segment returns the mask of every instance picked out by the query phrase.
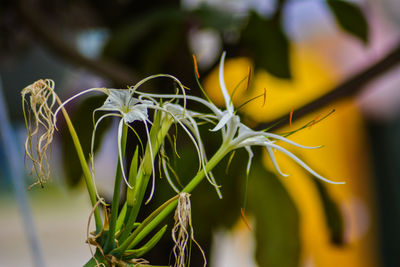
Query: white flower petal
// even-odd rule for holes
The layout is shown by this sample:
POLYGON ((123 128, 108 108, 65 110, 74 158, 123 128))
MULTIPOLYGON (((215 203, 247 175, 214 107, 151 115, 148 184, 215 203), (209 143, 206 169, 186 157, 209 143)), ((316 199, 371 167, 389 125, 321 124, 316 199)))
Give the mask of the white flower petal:
MULTIPOLYGON (((163 170, 164 170, 164 173, 168 182, 172 188, 176 193, 180 193, 180 191, 175 185, 173 182, 171 177, 170 176, 167 164, 166 159, 163 155, 161 158, 163 170)), ((164 150, 163 147, 162 150, 164 150)), ((163 152, 164 154, 164 151, 163 152)))
POLYGON ((249 157, 246 171, 247 175, 249 174, 251 166, 252 160, 252 159, 254 155, 252 151, 250 146, 246 146, 245 149, 247 150, 249 157))
POLYGON ((104 88, 92 88, 90 89, 89 89, 82 91, 79 93, 71 97, 62 103, 56 110, 53 117, 54 122, 53 120, 54 125, 56 125, 56 119, 57 115, 62 108, 71 101, 80 96, 87 93, 94 92, 101 92, 107 94, 108 94, 108 89, 104 88))
POLYGON ((128 97, 130 96, 129 91, 129 90, 109 89, 109 94, 102 107, 100 107, 101 110, 105 110, 120 111, 124 106, 126 102, 128 97))
POLYGON ((298 147, 306 149, 312 149, 321 148, 321 146, 306 146, 302 145, 290 140, 289 139, 279 135, 271 133, 265 132, 261 132, 261 133, 263 136, 272 138, 280 140, 287 143, 295 146, 298 147))
POLYGON ((219 81, 221 89, 225 102, 227 110, 231 113, 233 113, 234 108, 225 84, 224 77, 224 64, 226 52, 223 52, 222 56, 221 57, 219 69, 219 81))
POLYGON ((322 176, 317 173, 312 169, 296 156, 287 150, 277 145, 273 144, 269 144, 269 146, 278 150, 282 152, 291 158, 295 161, 302 167, 315 177, 320 179, 328 183, 335 184, 345 184, 345 182, 337 182, 331 181, 322 176))
POLYGON ((274 167, 275 167, 276 170, 281 176, 288 177, 289 175, 282 172, 280 169, 275 157, 273 150, 267 145, 266 148, 272 162, 274 167))
POLYGON ((222 117, 219 121, 217 125, 212 129, 209 131, 214 131, 214 132, 219 130, 227 124, 229 120, 233 117, 233 114, 228 113, 224 113, 222 117))
POLYGON ((133 188, 129 183, 125 173, 124 164, 123 165, 124 159, 122 153, 122 148, 121 144, 122 140, 122 135, 124 122, 121 118, 118 128, 118 150, 120 166, 123 178, 127 186, 131 189, 133 189, 133 188))
POLYGON ((144 104, 138 104, 131 107, 128 113, 123 113, 123 117, 125 122, 127 123, 131 123, 135 121, 136 120, 142 121, 146 121, 148 118, 148 106, 144 104))

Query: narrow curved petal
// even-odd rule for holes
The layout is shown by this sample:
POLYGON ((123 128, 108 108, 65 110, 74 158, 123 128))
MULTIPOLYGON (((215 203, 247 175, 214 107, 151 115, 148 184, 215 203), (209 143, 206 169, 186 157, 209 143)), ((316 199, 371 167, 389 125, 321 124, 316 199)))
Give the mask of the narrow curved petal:
POLYGON ((122 153, 122 148, 121 144, 122 140, 122 134, 124 122, 123 119, 121 119, 118 128, 118 149, 120 166, 123 178, 127 186, 131 189, 133 189, 134 188, 130 185, 126 176, 123 161, 124 161, 122 153))
POLYGON ((246 146, 245 149, 247 150, 249 157, 247 166, 246 171, 247 175, 249 174, 251 166, 252 160, 252 159, 254 155, 252 151, 250 146, 246 146))
POLYGON ((219 81, 221 89, 225 102, 227 110, 231 113, 233 113, 234 109, 233 107, 233 103, 232 103, 226 87, 224 79, 224 64, 226 53, 224 51, 221 57, 219 69, 219 81))
POLYGON ((106 114, 102 116, 96 121, 93 132, 92 133, 90 154, 91 172, 91 177, 93 182, 96 195, 97 198, 100 199, 102 199, 101 198, 98 193, 97 188, 95 176, 95 172, 94 155, 94 149, 95 137, 96 131, 98 126, 102 120, 108 117, 121 117, 119 116, 121 115, 112 113, 110 114, 106 114))
POLYGON ((105 114, 100 117, 96 122, 92 133, 91 144, 91 153, 93 156, 94 152, 94 148, 95 136, 96 131, 98 126, 102 120, 108 117, 120 117, 120 115, 118 114, 113 113, 109 114, 105 114))
POLYGON ((175 121, 175 122, 179 124, 187 134, 193 143, 196 149, 198 155, 199 163, 199 170, 202 168, 209 183, 215 188, 217 193, 220 198, 222 198, 222 195, 216 182, 214 178, 211 173, 208 173, 205 169, 205 167, 207 160, 204 147, 200 136, 200 132, 197 126, 197 122, 193 119, 192 114, 199 114, 185 109, 178 105, 169 103, 165 105, 165 106, 163 111, 168 113, 175 121))
POLYGON ((94 91, 101 92, 107 94, 108 94, 108 89, 104 88, 92 88, 83 91, 71 97, 62 103, 56 110, 54 114, 54 125, 56 125, 56 119, 57 115, 62 108, 71 101, 80 96, 87 93, 92 92, 96 92, 94 91))
POLYGON ((195 96, 188 95, 184 96, 183 95, 165 94, 154 94, 139 92, 135 92, 140 95, 145 95, 150 97, 161 98, 181 99, 184 99, 194 101, 202 104, 207 107, 214 113, 217 115, 223 114, 222 113, 222 111, 212 103, 209 102, 199 97, 195 96))
POLYGON ((302 167, 315 177, 328 183, 335 184, 345 184, 345 182, 337 182, 331 181, 322 176, 317 173, 312 169, 296 156, 287 150, 277 145, 273 144, 271 144, 267 145, 278 150, 282 152, 291 158, 295 161, 302 167))
POLYGON ((195 138, 198 140, 198 144, 200 149, 201 157, 201 163, 206 177, 209 182, 215 189, 220 199, 222 199, 222 194, 219 188, 220 186, 217 184, 215 179, 212 173, 206 171, 205 167, 207 163, 208 162, 203 143, 201 140, 200 133, 197 126, 196 122, 191 118, 187 118, 191 121, 191 125, 188 125, 190 130, 195 134, 195 138))
POLYGON ((264 132, 266 133, 261 133, 263 136, 272 138, 277 139, 292 145, 298 147, 306 149, 313 149, 320 148, 323 146, 308 146, 302 145, 290 140, 290 139, 284 137, 276 134, 270 133, 268 133, 264 132))
POLYGON ((217 125, 213 128, 214 129, 209 130, 214 132, 219 130, 225 126, 232 117, 232 114, 226 113, 225 113, 219 121, 217 125))
POLYGON ((167 180, 171 187, 175 192, 179 194, 180 192, 180 191, 175 185, 173 182, 171 177, 170 177, 166 161, 167 160, 163 157, 161 157, 162 164, 164 172, 165 175, 167 180))
POLYGON ((148 198, 145 203, 146 204, 148 204, 151 200, 153 196, 155 187, 155 177, 154 160, 154 155, 152 145, 151 145, 152 143, 149 130, 146 122, 144 122, 146 133, 148 139, 149 149, 151 161, 152 171, 152 185, 150 194, 148 198))
POLYGON ((276 170, 281 176, 288 177, 289 175, 282 172, 280 169, 275 157, 273 150, 270 148, 272 147, 266 146, 267 151, 269 155, 274 167, 276 170))
MULTIPOLYGON (((134 93, 138 93, 136 91, 140 86, 149 81, 156 78, 162 77, 169 78, 176 82, 182 92, 183 99, 184 103, 183 106, 185 110, 186 108, 186 94, 185 89, 183 85, 180 81, 180 80, 173 76, 168 74, 158 74, 156 75, 152 75, 143 79, 137 83, 136 82, 135 86, 130 89, 129 89, 131 93, 131 97, 133 97, 134 93)), ((179 93, 175 94, 178 95, 178 94, 179 93)))

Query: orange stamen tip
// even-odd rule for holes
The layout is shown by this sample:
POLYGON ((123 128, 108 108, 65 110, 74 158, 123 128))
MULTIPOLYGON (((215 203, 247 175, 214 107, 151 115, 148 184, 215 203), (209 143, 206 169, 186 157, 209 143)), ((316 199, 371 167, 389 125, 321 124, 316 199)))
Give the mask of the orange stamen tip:
POLYGON ((196 74, 198 79, 200 78, 199 71, 198 72, 198 67, 196 58, 194 54, 192 54, 194 65, 196 74))
POLYGON ((289 123, 290 127, 292 127, 292 122, 293 114, 294 110, 293 112, 293 108, 292 106, 290 114, 289 123))
POLYGON ((251 74, 251 66, 248 66, 248 76, 246 88, 246 92, 248 89, 250 84, 251 74))
POLYGON ((310 128, 317 123, 319 118, 320 118, 321 115, 319 115, 315 117, 312 121, 309 127, 310 128))
POLYGON ((241 215, 241 217, 243 221, 249 230, 249 231, 253 231, 252 230, 248 221, 245 215, 243 208, 240 209, 241 215))

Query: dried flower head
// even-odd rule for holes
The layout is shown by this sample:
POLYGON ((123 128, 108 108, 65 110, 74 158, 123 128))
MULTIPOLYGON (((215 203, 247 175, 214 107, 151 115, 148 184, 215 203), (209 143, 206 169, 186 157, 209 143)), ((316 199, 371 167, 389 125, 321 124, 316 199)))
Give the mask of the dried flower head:
POLYGON ((54 114, 52 110, 57 100, 57 96, 54 91, 54 81, 49 79, 41 79, 26 87, 22 91, 22 105, 27 131, 27 136, 25 144, 26 157, 33 162, 31 172, 35 172, 39 180, 31 186, 31 187, 37 184, 43 185, 48 179, 50 174, 48 161, 50 156, 49 148, 52 141, 55 128, 53 121, 54 114))

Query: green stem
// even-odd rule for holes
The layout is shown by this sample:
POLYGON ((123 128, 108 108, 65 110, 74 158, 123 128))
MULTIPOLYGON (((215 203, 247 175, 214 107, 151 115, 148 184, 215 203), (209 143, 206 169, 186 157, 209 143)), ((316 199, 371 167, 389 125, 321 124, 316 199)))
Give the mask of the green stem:
POLYGON ((219 149, 213 156, 210 160, 206 165, 205 167, 205 171, 204 170, 200 170, 196 175, 186 186, 182 191, 183 192, 189 193, 203 180, 205 176, 205 172, 209 172, 230 152, 230 148, 224 145, 222 145, 219 149))
POLYGON ((124 124, 123 125, 122 136, 121 140, 117 140, 121 143, 122 154, 122 158, 118 157, 118 159, 115 177, 113 197, 111 205, 111 210, 110 214, 108 238, 104 248, 105 252, 109 251, 115 247, 115 241, 116 223, 118 216, 119 200, 120 196, 121 184, 122 176, 121 161, 123 162, 125 154, 127 137, 127 131, 128 127, 124 124))
MULTIPOLYGON (((64 108, 61 108, 64 117, 67 124, 68 129, 72 138, 82 169, 84 175, 85 181, 89 195, 92 206, 93 208, 97 202, 96 191, 91 177, 91 173, 84 155, 83 150, 76 132, 68 114, 64 108)), ((102 222, 99 210, 99 208, 94 209, 94 214, 96 229, 96 233, 100 232, 102 228, 102 222)), ((61 100, 57 99, 60 105, 61 105, 61 100)))

